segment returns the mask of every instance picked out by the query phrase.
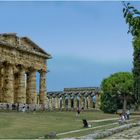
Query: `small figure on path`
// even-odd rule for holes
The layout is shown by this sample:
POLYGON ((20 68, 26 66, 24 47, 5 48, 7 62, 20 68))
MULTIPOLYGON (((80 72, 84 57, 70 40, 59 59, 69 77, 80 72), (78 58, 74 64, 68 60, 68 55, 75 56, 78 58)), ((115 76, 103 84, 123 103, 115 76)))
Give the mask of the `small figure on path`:
POLYGON ((125 118, 123 114, 120 114, 119 121, 118 121, 120 125, 124 124, 125 120, 125 118))
POLYGON ((129 108, 126 112, 127 117, 128 121, 130 117, 130 113, 129 108))
POLYGON ((76 117, 77 116, 81 115, 80 114, 80 108, 78 106, 77 111, 76 117))

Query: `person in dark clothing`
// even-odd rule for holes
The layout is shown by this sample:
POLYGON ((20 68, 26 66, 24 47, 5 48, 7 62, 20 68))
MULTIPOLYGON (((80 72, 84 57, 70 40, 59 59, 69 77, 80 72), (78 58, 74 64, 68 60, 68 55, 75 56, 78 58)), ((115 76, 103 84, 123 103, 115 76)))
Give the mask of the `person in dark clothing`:
POLYGON ((83 123, 84 127, 83 125, 84 128, 88 128, 88 123, 86 119, 83 119, 83 123))

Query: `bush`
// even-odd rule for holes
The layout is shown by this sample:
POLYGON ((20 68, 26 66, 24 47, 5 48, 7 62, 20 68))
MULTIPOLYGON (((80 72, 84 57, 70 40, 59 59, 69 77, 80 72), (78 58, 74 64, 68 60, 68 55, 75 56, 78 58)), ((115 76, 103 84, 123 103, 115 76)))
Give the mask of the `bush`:
POLYGON ((101 94, 101 104, 100 108, 103 112, 108 113, 115 113, 117 110, 117 106, 116 99, 112 97, 111 96, 109 93, 103 93, 105 94, 101 94))

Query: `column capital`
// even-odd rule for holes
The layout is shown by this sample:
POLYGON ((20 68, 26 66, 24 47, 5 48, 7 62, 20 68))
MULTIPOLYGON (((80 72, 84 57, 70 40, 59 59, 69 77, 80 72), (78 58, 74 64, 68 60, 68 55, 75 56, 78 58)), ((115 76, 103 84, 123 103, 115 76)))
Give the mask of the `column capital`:
POLYGON ((27 70, 27 72, 36 72, 37 70, 33 67, 29 67, 25 70, 27 70))
POLYGON ((15 66, 20 70, 24 70, 25 69, 24 65, 19 64, 15 66))
POLYGON ((47 70, 39 69, 41 70, 38 70, 39 73, 47 73, 47 70))
POLYGON ((4 66, 14 66, 14 64, 10 63, 12 62, 5 61, 1 64, 4 66))

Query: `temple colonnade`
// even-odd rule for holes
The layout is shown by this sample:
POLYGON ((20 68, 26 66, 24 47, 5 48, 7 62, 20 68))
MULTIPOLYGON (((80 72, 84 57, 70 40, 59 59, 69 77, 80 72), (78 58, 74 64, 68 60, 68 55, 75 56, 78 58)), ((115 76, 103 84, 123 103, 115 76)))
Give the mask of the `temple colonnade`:
POLYGON ((64 91, 52 92, 48 92, 47 95, 47 108, 51 110, 74 110, 78 108, 84 109, 85 110, 89 110, 95 108, 95 109, 99 109, 99 89, 97 88, 93 88, 89 87, 91 88, 74 88, 64 89, 64 91))

